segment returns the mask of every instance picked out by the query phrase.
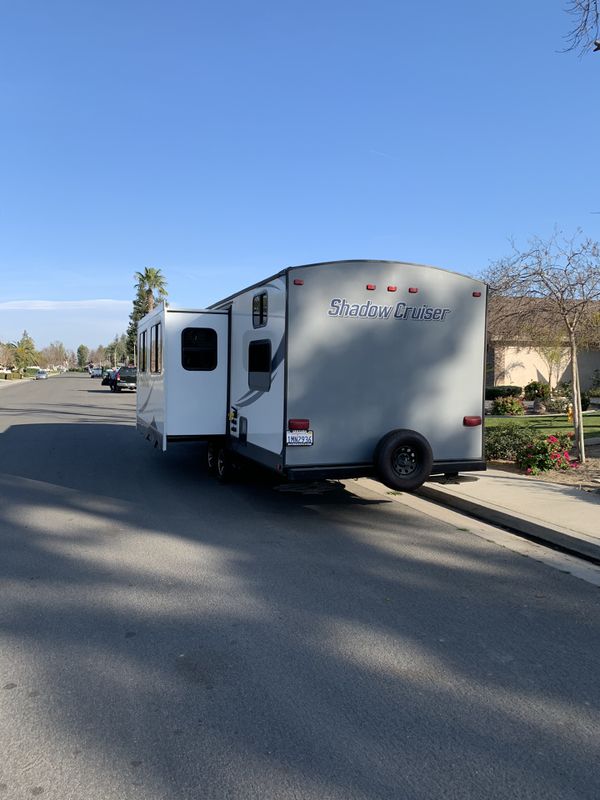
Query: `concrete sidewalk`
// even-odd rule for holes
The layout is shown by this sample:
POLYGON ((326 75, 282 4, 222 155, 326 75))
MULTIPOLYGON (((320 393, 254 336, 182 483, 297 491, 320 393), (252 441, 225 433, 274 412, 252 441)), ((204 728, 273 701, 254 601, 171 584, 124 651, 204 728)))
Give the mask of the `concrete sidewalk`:
MULTIPOLYGON (((547 482, 500 469, 490 469, 481 473, 464 473, 454 479, 442 478, 433 478, 417 491, 419 495, 492 523, 507 527, 596 560, 600 563, 600 484, 588 486, 589 492, 576 485, 565 485, 547 482)), ((600 443, 599 439, 587 443, 600 443)))

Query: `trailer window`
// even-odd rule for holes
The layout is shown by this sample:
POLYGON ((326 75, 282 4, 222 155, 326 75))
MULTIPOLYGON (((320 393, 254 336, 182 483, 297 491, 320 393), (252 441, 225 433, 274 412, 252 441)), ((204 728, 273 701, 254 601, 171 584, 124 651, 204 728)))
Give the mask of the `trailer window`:
POLYGON ((150 372, 155 373, 160 373, 162 370, 162 327, 160 322, 151 327, 150 334, 150 372))
POLYGON ((182 331, 181 340, 181 362, 184 369, 192 371, 210 371, 215 369, 217 365, 217 334, 215 330, 210 328, 187 328, 182 331))
POLYGON ((146 331, 142 331, 139 335, 138 340, 138 352, 137 356, 138 366, 138 370, 141 372, 147 372, 147 362, 146 339, 146 331))
POLYGON ((248 352, 248 385, 250 389, 255 389, 265 391, 269 391, 271 383, 271 342, 268 340, 250 341, 248 352))
POLYGON ((266 292, 253 296, 253 305, 252 309, 253 315, 253 327, 256 328, 267 326, 268 304, 268 297, 266 292))

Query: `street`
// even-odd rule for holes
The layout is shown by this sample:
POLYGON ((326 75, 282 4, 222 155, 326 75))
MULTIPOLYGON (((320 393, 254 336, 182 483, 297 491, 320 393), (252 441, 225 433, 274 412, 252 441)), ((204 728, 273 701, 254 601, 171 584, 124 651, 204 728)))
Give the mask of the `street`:
POLYGON ((600 796, 600 595, 597 587, 474 536, 468 527, 445 524, 351 481, 306 492, 257 474, 223 486, 207 474, 201 444, 177 444, 165 454, 153 449, 135 430, 135 394, 110 392, 96 379, 73 374, 0 388, 0 798, 70 800, 394 800, 478 799, 595 800, 600 796))

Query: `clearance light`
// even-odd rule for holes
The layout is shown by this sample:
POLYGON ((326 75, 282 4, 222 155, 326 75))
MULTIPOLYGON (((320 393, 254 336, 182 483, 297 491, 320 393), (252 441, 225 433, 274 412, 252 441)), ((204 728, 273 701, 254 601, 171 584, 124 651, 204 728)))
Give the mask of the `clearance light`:
POLYGON ((472 296, 476 298, 481 297, 481 292, 479 291, 474 291, 472 294, 472 296))
POLYGON ((389 292, 393 292, 397 291, 397 286, 391 285, 387 287, 387 291, 389 292))
POLYGON ((367 290, 372 291, 376 289, 376 285, 372 284, 367 284, 366 287, 367 290))
POLYGON ((309 430, 310 426, 310 421, 307 419, 288 419, 288 430, 309 430))
POLYGON ((469 427, 474 427, 482 425, 482 418, 479 416, 465 416, 463 419, 463 425, 469 427))
POLYGON ((410 287, 408 290, 409 293, 414 294, 418 293, 418 288, 414 287, 410 287))
POLYGON ((294 279, 293 284, 299 286, 304 285, 304 280, 302 279, 297 279, 294 279))

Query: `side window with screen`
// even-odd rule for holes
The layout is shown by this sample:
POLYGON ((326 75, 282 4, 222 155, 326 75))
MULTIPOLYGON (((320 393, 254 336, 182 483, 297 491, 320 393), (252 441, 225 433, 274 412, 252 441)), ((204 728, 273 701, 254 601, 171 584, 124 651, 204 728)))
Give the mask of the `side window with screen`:
POLYGON ((250 389, 255 389, 265 391, 269 391, 271 383, 271 343, 268 339, 249 342, 248 359, 248 385, 250 389))
POLYGON ((147 372, 147 362, 146 339, 146 331, 142 331, 139 335, 138 340, 138 368, 140 372, 147 372))
POLYGON ((159 322, 151 327, 150 332, 150 372, 155 373, 160 373, 162 370, 162 327, 159 322))
POLYGON ((253 327, 256 328, 267 326, 268 308, 268 297, 266 292, 262 293, 254 296, 253 299, 252 311, 253 327))
POLYGON ((184 369, 192 371, 213 371, 217 365, 217 332, 210 328, 187 328, 182 331, 181 338, 181 362, 184 369))

